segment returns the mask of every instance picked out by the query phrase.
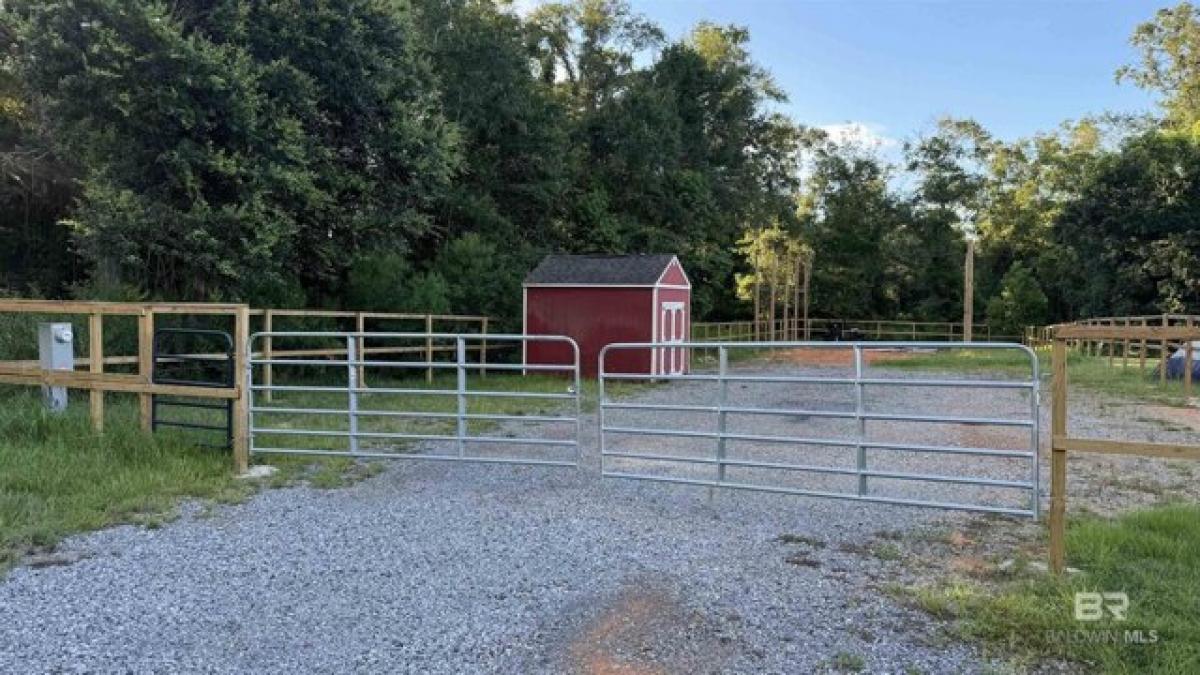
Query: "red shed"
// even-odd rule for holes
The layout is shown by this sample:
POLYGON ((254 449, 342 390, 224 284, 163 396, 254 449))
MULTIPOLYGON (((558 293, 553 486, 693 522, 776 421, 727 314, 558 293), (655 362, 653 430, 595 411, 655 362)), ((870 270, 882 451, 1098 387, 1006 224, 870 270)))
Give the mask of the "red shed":
MULTIPOLYGON (((597 375, 599 351, 606 345, 619 342, 684 342, 690 337, 691 284, 678 259, 672 255, 639 255, 617 256, 583 255, 549 255, 527 277, 523 286, 524 333, 528 334, 563 335, 573 338, 579 344, 582 373, 589 377, 597 375)), ((638 350, 612 352, 606 364, 609 372, 660 374, 684 373, 688 367, 686 349, 638 350)), ((561 346, 533 342, 528 345, 525 358, 527 363, 562 363, 567 358, 561 346)))

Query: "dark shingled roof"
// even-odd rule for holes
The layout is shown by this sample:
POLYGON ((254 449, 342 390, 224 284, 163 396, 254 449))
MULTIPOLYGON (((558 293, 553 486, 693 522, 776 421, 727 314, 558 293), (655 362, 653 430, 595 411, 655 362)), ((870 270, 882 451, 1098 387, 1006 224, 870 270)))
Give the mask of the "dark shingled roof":
POLYGON ((525 284, 578 284, 582 285, 605 284, 625 284, 654 285, 675 256, 671 255, 547 255, 525 279, 525 284))

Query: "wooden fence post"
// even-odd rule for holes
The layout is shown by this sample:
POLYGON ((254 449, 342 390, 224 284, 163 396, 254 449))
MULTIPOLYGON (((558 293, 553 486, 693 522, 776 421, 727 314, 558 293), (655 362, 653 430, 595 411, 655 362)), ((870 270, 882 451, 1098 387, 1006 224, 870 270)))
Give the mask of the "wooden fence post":
MULTIPOLYGON (((103 373, 103 315, 99 312, 94 312, 89 315, 89 372, 98 375, 103 373)), ((102 389, 94 388, 89 391, 90 415, 93 429, 98 433, 103 432, 105 411, 104 400, 104 393, 102 389)))
MULTIPOLYGON (((1127 337, 1122 340, 1122 367, 1128 369, 1128 361, 1130 342, 1127 337)), ((1123 322, 1123 326, 1127 328, 1130 326, 1130 321, 1127 317, 1123 322)))
MULTIPOLYGON (((138 371, 140 380, 145 384, 150 384, 152 380, 153 362, 154 314, 152 309, 146 308, 138 316, 138 371)), ((139 393, 139 416, 141 429, 145 432, 152 432, 152 393, 139 393)))
POLYGON ((486 337, 488 333, 488 317, 484 316, 481 320, 481 332, 482 336, 480 348, 480 374, 481 378, 486 378, 487 370, 487 351, 488 345, 486 337))
MULTIPOLYGON (((356 357, 361 362, 367 360, 365 349, 365 338, 360 335, 356 340, 356 357)), ((356 332, 361 333, 365 333, 365 317, 362 311, 355 314, 356 326, 356 332)), ((360 363, 357 367, 357 380, 360 387, 366 387, 365 374, 365 366, 360 363)))
MULTIPOLYGON (((1139 371, 1144 373, 1146 365, 1146 359, 1147 341, 1144 337, 1140 340, 1139 349, 1139 371)), ((1147 327, 1147 322, 1144 317, 1140 322, 1142 327, 1147 327)))
MULTIPOLYGON (((1160 354, 1161 358, 1160 377, 1160 386, 1166 386, 1167 363, 1169 358, 1168 343, 1165 338, 1161 343, 1161 350, 1160 354)), ((1164 313, 1161 318, 1162 326, 1164 327, 1168 326, 1168 315, 1164 313)))
MULTIPOLYGON (((273 339, 269 334, 263 338, 263 357, 267 362, 263 368, 263 383, 268 388, 263 391, 265 401, 270 403, 273 399, 273 392, 270 388, 273 384, 273 368, 270 362, 273 352, 273 339)), ((270 333, 273 329, 273 311, 267 308, 264 312, 264 319, 263 328, 264 332, 270 333)), ((238 377, 242 377, 239 373, 238 377)))
MULTIPOLYGON (((1108 367, 1112 369, 1114 362, 1115 351, 1116 345, 1116 339, 1109 337, 1106 339, 1108 350, 1108 367)), ((1115 320, 1107 320, 1107 326, 1111 327, 1115 327, 1116 323, 1115 320)))
POLYGON ((1061 574, 1065 565, 1065 534, 1067 471, 1067 457, 1065 448, 1060 445, 1060 439, 1067 435, 1067 380, 1065 343, 1057 337, 1053 340, 1052 355, 1051 459, 1051 488, 1049 532, 1050 536, 1049 557, 1050 568, 1056 574, 1061 574))
MULTIPOLYGON (((432 363, 433 351, 433 341, 431 336, 433 331, 433 316, 428 313, 425 317, 425 330, 426 336, 425 354, 427 363, 432 363)), ((433 379, 433 369, 430 365, 426 371, 426 379, 427 383, 432 383, 433 379)))
POLYGON ((1192 395, 1193 373, 1193 351, 1191 338, 1190 337, 1185 340, 1184 351, 1185 356, 1184 361, 1184 372, 1183 374, 1185 398, 1190 399, 1192 395))
POLYGON ((234 402, 232 423, 233 431, 233 455, 235 471, 240 474, 246 472, 249 466, 249 401, 250 397, 248 372, 249 350, 249 307, 244 305, 237 309, 235 314, 234 359, 235 382, 238 395, 234 402))

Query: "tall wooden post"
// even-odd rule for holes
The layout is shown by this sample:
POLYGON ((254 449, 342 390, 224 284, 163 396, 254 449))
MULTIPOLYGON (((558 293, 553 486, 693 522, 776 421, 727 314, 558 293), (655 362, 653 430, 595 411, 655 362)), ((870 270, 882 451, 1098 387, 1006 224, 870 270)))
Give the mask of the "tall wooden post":
MULTIPOLYGON (((139 378, 143 384, 151 385, 153 365, 154 315, 152 309, 144 309, 138 317, 138 366, 139 378)), ((152 394, 146 392, 139 394, 139 416, 141 429, 145 432, 152 432, 152 407, 153 401, 152 394)))
POLYGON ((755 276, 753 288, 754 300, 754 320, 753 339, 760 342, 760 324, 762 320, 761 311, 761 289, 760 270, 756 268, 754 271, 755 276))
POLYGON ((488 344, 487 339, 489 320, 487 316, 481 317, 481 333, 482 335, 480 347, 480 376, 485 378, 487 374, 487 354, 488 344))
POLYGON ((273 384, 273 368, 269 361, 272 359, 273 347, 273 338, 268 334, 273 330, 273 311, 267 308, 264 313, 263 329, 268 335, 263 338, 263 359, 268 362, 263 366, 263 383, 268 388, 263 391, 265 401, 270 403, 273 399, 273 392, 270 388, 273 384))
MULTIPOLYGON (((365 349, 365 338, 360 335, 356 340, 356 357, 361 362, 367 360, 365 349)), ((356 322, 356 332, 360 333, 365 333, 365 317, 363 312, 357 312, 355 316, 356 322)), ((357 367, 356 373, 358 384, 361 388, 366 386, 365 377, 365 366, 360 363, 357 367)))
MULTIPOLYGON (((433 341, 431 336, 433 331, 433 319, 432 315, 426 315, 425 320, 425 327, 426 339, 425 350, 426 362, 431 364, 433 361, 433 341)), ((433 369, 430 365, 426 371, 426 379, 427 383, 432 383, 433 379, 433 369)))
MULTIPOLYGON (((1165 386, 1166 382, 1167 367, 1169 356, 1168 343, 1166 339, 1161 341, 1160 363, 1161 361, 1160 372, 1160 385, 1165 386)), ((1161 318, 1162 326, 1164 327, 1168 326, 1168 315, 1164 313, 1161 318)))
POLYGON ((973 237, 968 237, 966 254, 964 266, 964 297, 963 342, 972 342, 973 314, 974 255, 974 249, 975 241, 973 237))
MULTIPOLYGON (((1192 341, 1192 337, 1189 333, 1184 340, 1184 371, 1183 376, 1185 397, 1189 400, 1192 394, 1193 380, 1193 366, 1194 360, 1192 341)), ((1188 317, 1184 322, 1188 328, 1192 328, 1192 320, 1188 317)))
MULTIPOLYGON (((89 371, 96 375, 102 374, 104 369, 103 358, 103 314, 94 311, 89 317, 89 371)), ((91 389, 89 393, 90 415, 93 428, 97 433, 104 432, 104 391, 100 389, 91 389)))
MULTIPOLYGON (((1144 337, 1140 340, 1139 347, 1139 372, 1144 373, 1146 365, 1146 358, 1147 342, 1144 337)), ((1143 318, 1139 324, 1143 327, 1147 327, 1147 321, 1143 318)))
POLYGON ((234 401, 232 426, 233 436, 233 455, 235 471, 240 474, 246 472, 249 466, 249 417, 250 401, 249 354, 250 322, 249 305, 242 305, 235 312, 234 357, 235 382, 238 396, 234 401))
MULTIPOLYGON (((1130 342, 1127 336, 1122 342, 1122 367, 1127 369, 1129 364, 1129 352, 1130 342)), ((1131 324, 1129 319, 1127 317, 1123 322, 1124 327, 1128 328, 1131 324)))
POLYGON ((1050 567, 1057 574, 1063 572, 1065 561, 1065 534, 1067 471, 1067 456, 1065 448, 1060 445, 1060 439, 1067 435, 1067 373, 1066 369, 1067 357, 1064 340, 1054 338, 1052 344, 1052 399, 1051 422, 1051 469, 1050 532, 1050 567))
POLYGON ((803 275, 803 302, 804 340, 807 341, 811 339, 811 334, 809 314, 810 304, 811 276, 814 254, 809 253, 804 264, 803 275))

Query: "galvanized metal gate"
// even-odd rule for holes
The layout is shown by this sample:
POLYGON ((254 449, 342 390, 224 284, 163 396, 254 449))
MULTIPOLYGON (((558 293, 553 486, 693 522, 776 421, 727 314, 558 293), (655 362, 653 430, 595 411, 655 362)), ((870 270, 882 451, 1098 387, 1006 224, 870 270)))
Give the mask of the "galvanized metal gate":
POLYGON ((250 398, 250 453, 257 454, 315 455, 568 466, 579 466, 580 371, 578 345, 568 337, 487 334, 322 332, 261 332, 251 336, 246 382, 250 398), (534 341, 561 344, 559 363, 523 364, 484 359, 491 352, 521 353, 520 345, 534 341), (499 454, 484 448, 511 450, 499 454))
MULTIPOLYGON (((1037 518, 1039 513, 1038 422, 1039 397, 1037 356, 1025 346, 1004 343, 886 342, 854 343, 803 342, 663 343, 614 343, 601 350, 599 369, 599 415, 601 475, 609 477, 997 513, 1037 518), (886 351, 965 349, 985 351, 1016 350, 1028 359, 1028 374, 1014 379, 982 379, 974 377, 909 377, 890 372, 867 374, 864 353, 886 351), (912 391, 982 391, 1015 393, 1017 400, 997 400, 990 415, 949 415, 938 408, 953 406, 955 397, 943 393, 941 404, 923 404, 921 397, 905 396, 898 402, 916 410, 872 409, 867 400, 871 391, 899 387, 912 391), (768 352, 786 354, 793 350, 844 350, 844 371, 827 375, 828 367, 800 367, 789 372, 777 366, 732 369, 729 355, 768 352), (617 352, 652 352, 657 349, 680 350, 690 365, 686 372, 656 376, 641 372, 611 372, 609 356, 617 352), (1006 449, 946 443, 947 425, 954 433, 998 444, 1003 440, 987 429, 1015 429, 1019 435, 1006 449), (787 386, 776 405, 736 401, 736 392, 757 385, 787 386), (899 438, 883 439, 869 433, 869 422, 902 422, 899 438), (610 397, 616 385, 628 386, 628 380, 651 384, 633 400, 610 397), (804 388, 810 400, 802 405, 792 403, 804 388), (824 406, 840 392, 845 396, 840 405, 824 406)), ((621 363, 638 362, 626 356, 621 363)))

